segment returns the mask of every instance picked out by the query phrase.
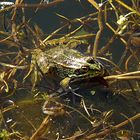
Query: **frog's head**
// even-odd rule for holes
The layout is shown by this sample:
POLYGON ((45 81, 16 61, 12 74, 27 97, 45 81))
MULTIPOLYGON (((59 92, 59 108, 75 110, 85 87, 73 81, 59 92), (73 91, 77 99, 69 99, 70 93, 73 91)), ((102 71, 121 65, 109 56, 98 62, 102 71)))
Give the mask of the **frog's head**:
POLYGON ((75 59, 74 63, 73 61, 73 66, 75 66, 74 71, 73 69, 73 73, 70 73, 66 78, 61 81, 62 83, 60 84, 64 85, 64 84, 68 85, 68 83, 72 83, 79 82, 84 80, 88 80, 96 78, 103 78, 103 77, 108 75, 108 73, 104 66, 101 64, 99 60, 95 59, 92 57, 86 57, 79 59, 75 59))
POLYGON ((73 73, 74 74, 69 75, 69 76, 73 81, 74 79, 80 81, 78 80, 89 79, 96 77, 103 77, 107 75, 108 75, 108 74, 104 66, 97 60, 92 57, 85 57, 80 64, 81 64, 80 67, 76 68, 73 73))

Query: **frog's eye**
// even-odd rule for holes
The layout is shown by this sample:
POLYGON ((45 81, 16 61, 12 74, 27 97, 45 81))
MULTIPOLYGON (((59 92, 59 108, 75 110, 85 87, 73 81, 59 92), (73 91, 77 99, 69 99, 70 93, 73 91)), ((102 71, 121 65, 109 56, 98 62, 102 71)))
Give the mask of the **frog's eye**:
POLYGON ((89 66, 82 66, 80 70, 84 73, 88 71, 89 71, 89 66))
POLYGON ((87 62, 93 64, 95 63, 95 61, 92 57, 88 59, 87 62))
POLYGON ((83 74, 89 71, 89 66, 83 66, 79 69, 77 69, 73 72, 77 75, 83 74))

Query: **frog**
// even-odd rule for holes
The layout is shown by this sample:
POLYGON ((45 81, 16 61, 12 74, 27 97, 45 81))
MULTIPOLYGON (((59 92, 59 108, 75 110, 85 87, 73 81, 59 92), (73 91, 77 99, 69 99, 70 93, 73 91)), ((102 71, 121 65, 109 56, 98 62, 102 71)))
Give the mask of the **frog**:
POLYGON ((32 62, 39 70, 40 76, 41 74, 43 78, 44 77, 51 83, 55 83, 57 82, 59 86, 60 86, 64 89, 68 89, 72 84, 78 83, 86 81, 89 81, 89 79, 96 78, 103 78, 103 77, 108 75, 108 73, 106 69, 100 61, 96 59, 92 56, 88 56, 83 54, 77 50, 71 47, 70 48, 66 47, 71 43, 68 43, 64 46, 59 46, 45 49, 37 48, 32 51, 32 62))

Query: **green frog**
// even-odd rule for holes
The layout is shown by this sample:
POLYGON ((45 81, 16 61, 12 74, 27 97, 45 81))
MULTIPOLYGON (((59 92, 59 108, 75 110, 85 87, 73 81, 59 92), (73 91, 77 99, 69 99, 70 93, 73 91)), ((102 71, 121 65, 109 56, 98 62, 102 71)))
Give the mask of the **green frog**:
POLYGON ((39 70, 40 76, 41 74, 43 78, 44 77, 51 83, 59 83, 59 86, 60 84, 62 88, 66 89, 72 84, 79 83, 82 81, 89 81, 89 79, 101 77, 103 78, 104 76, 108 75, 108 73, 104 67, 99 61, 95 59, 91 56, 86 56, 81 53, 75 49, 66 47, 59 46, 49 49, 42 49, 38 48, 33 50, 32 55, 32 64, 34 64, 37 68, 39 70))

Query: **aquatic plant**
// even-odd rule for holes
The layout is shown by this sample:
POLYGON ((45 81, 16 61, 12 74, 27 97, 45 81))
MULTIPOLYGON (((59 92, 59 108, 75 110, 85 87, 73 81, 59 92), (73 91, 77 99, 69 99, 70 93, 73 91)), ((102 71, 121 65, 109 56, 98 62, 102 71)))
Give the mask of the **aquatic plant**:
MULTIPOLYGON (((139 133, 135 130, 135 126, 134 122, 140 119, 139 108, 138 106, 140 101, 140 55, 140 5, 139 0, 124 1, 116 0, 97 1, 93 0, 82 1, 82 0, 68 2, 81 8, 83 13, 77 13, 78 17, 70 14, 68 18, 64 13, 53 11, 55 16, 58 20, 59 24, 59 28, 53 28, 53 32, 49 31, 48 36, 34 21, 34 16, 38 17, 37 13, 42 10, 49 8, 62 8, 62 5, 66 4, 64 0, 45 1, 41 1, 38 3, 25 3, 24 0, 16 0, 15 3, 11 2, 0 2, 0 18, 2 22, 0 24, 0 102, 1 107, 0 110, 0 123, 2 130, 0 133, 0 138, 7 139, 14 137, 22 139, 29 139, 34 140, 39 139, 44 136, 46 138, 54 136, 54 139, 75 139, 89 140, 98 138, 107 139, 122 139, 139 138, 139 133), (95 99, 100 96, 93 87, 88 91, 82 90, 78 94, 74 91, 71 91, 81 100, 72 105, 71 100, 75 103, 75 99, 68 96, 65 92, 60 95, 60 91, 53 88, 49 85, 38 85, 44 76, 41 72, 33 58, 32 51, 38 48, 43 50, 53 48, 57 46, 60 46, 79 49, 85 55, 89 55, 102 62, 110 75, 104 77, 108 84, 108 87, 102 88, 111 91, 111 98, 109 98, 110 94, 105 97, 104 101, 108 100, 112 101, 111 105, 107 106, 103 103, 101 99, 95 99), (44 108, 46 112, 51 112, 51 114, 47 113, 45 117, 40 115, 42 121, 36 122, 27 118, 27 114, 25 115, 22 110, 24 106, 29 106, 33 104, 38 104, 43 105, 40 102, 44 101, 44 97, 46 101, 44 108), (67 128, 60 123, 62 126, 54 130, 54 128, 50 126, 53 125, 52 121, 59 120, 57 121, 63 120, 65 125, 71 125, 71 119, 78 115, 79 122, 75 130, 65 135, 62 131, 67 128), (17 104, 16 102, 12 107, 7 104, 7 99, 15 97, 20 92, 29 92, 33 97, 32 101, 17 104), (9 125, 6 116, 4 115, 10 111, 20 112, 22 120, 16 122, 12 119, 13 123, 9 125), (18 123, 24 121, 25 121, 31 132, 25 133, 25 127, 23 131, 17 129, 18 123), (130 113, 126 115, 120 111, 116 111, 119 107, 115 104, 117 99, 118 105, 120 102, 123 107, 130 113), (33 9, 33 16, 30 17, 26 15, 29 9, 33 9), (123 118, 119 123, 114 121, 116 117, 123 118), (88 127, 82 128, 81 122, 87 124, 88 127), (130 124, 131 124, 128 129, 124 128, 130 124), (90 93, 83 96, 82 93, 86 93, 90 93), (67 102, 65 96, 69 98, 67 102), (116 97, 115 101, 111 99, 116 97), (95 104, 92 102, 94 98, 95 104), (131 107, 131 103, 135 108, 131 107), (105 109, 101 109, 104 107, 108 107, 105 109), (96 105, 98 101, 99 105, 96 105), (90 96, 89 98, 85 96, 90 96), (58 131, 59 128, 61 132, 58 131)), ((66 79, 64 84, 68 84, 67 79, 66 79)))

